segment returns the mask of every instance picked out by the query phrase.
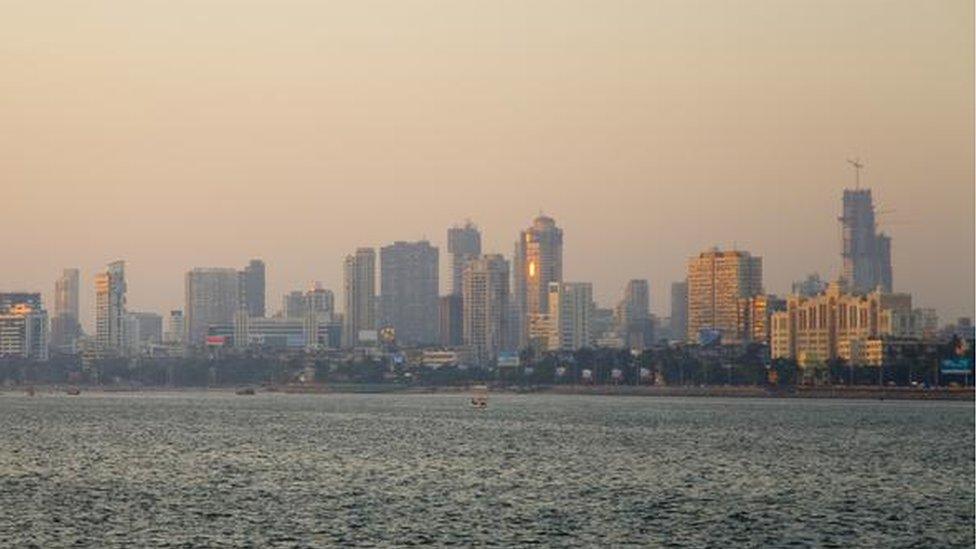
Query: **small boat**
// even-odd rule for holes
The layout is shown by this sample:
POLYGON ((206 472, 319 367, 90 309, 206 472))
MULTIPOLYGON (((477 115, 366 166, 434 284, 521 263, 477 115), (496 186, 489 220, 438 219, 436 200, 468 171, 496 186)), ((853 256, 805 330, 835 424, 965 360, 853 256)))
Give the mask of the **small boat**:
POLYGON ((470 400, 470 406, 475 409, 486 409, 488 405, 488 390, 487 386, 475 386, 473 389, 473 394, 470 400))
POLYGON ((249 387, 247 388, 241 388, 236 391, 237 396, 238 395, 245 396, 252 396, 256 394, 254 389, 249 387))
POLYGON ((80 388, 79 388, 75 386, 71 386, 73 387, 69 387, 66 391, 67 395, 74 396, 80 395, 81 393, 80 388))
POLYGON ((27 396, 32 397, 36 396, 36 392, 34 386, 29 386, 26 391, 27 396))

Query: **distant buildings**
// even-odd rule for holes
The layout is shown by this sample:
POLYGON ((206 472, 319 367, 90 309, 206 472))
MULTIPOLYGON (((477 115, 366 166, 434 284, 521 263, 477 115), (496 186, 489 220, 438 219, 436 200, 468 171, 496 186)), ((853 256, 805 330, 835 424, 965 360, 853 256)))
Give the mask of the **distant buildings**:
POLYGON ((460 296, 462 292, 462 281, 465 264, 469 261, 481 256, 481 234, 476 226, 470 222, 466 222, 463 226, 456 226, 448 229, 448 252, 451 257, 451 270, 452 274, 451 285, 451 294, 460 296))
POLYGON ((125 277, 124 261, 116 261, 109 264, 107 270, 96 275, 95 279, 96 297, 96 327, 95 350, 97 356, 120 354, 125 351, 125 342, 124 331, 126 307, 126 295, 127 287, 125 277))
POLYGON ((721 336, 722 341, 726 343, 741 342, 738 321, 739 301, 762 293, 762 260, 744 251, 721 251, 716 248, 702 253, 688 262, 688 341, 697 341, 703 330, 710 330, 721 336))
POLYGON ((426 345, 435 344, 439 341, 438 302, 439 275, 438 270, 438 249, 430 245, 428 241, 408 242, 399 241, 381 248, 380 257, 381 287, 380 328, 392 327, 395 331, 397 342, 406 345, 426 345))
POLYGON ((810 297, 794 295, 787 300, 786 310, 773 313, 771 317, 771 357, 795 359, 802 366, 821 364, 836 359, 859 365, 879 365, 883 359, 883 341, 886 336, 907 337, 920 337, 924 328, 925 312, 912 310, 911 296, 907 294, 887 294, 877 291, 864 294, 848 292, 843 281, 830 284, 824 293, 810 297))
POLYGON ((164 342, 171 345, 182 346, 185 340, 185 324, 184 315, 182 310, 171 310, 167 318, 167 325, 164 334, 164 342))
POLYGON ((618 304, 615 312, 617 331, 629 349, 642 350, 649 347, 653 344, 653 324, 650 309, 650 294, 648 280, 635 279, 629 281, 625 287, 623 297, 618 304))
POLYGON ((462 278, 463 342, 477 363, 484 364, 497 359, 499 351, 504 350, 507 345, 506 336, 507 332, 509 285, 509 263, 499 254, 494 254, 467 261, 462 278))
POLYGON ((822 279, 818 273, 809 274, 805 280, 793 282, 791 294, 806 297, 811 297, 825 292, 829 284, 822 279))
POLYGON ((47 314, 42 305, 40 293, 0 293, 0 358, 11 358, 32 361, 46 361, 48 357, 49 338, 47 314))
POLYGON ((548 287, 548 300, 549 312, 547 316, 549 324, 548 351, 573 351, 593 346, 595 340, 592 328, 595 307, 591 283, 573 282, 551 282, 548 287))
POLYGON ((51 344, 52 348, 64 353, 71 354, 75 352, 77 339, 81 334, 79 310, 79 269, 63 269, 62 275, 55 281, 54 304, 53 316, 51 320, 51 344))
POLYGON ((261 260, 253 258, 240 274, 242 280, 244 299, 248 316, 254 318, 258 318, 266 316, 265 302, 266 298, 265 263, 261 260))
POLYGON ((670 319, 670 329, 672 337, 678 340, 683 341, 687 339, 689 333, 688 326, 688 284, 686 279, 685 281, 675 282, 671 284, 670 305, 671 314, 670 319))
POLYGON ((355 347, 359 342, 361 331, 376 331, 376 302, 375 251, 371 248, 359 248, 354 255, 347 255, 343 263, 343 299, 344 311, 342 333, 342 346, 348 348, 355 347))
MULTIPOLYGON (((462 303, 463 299, 461 294, 448 294, 439 298, 439 341, 441 346, 446 347, 455 347, 463 344, 463 308, 462 303)), ((463 291, 463 276, 462 278, 462 293, 463 291)))
POLYGON ((786 300, 772 295, 760 294, 750 297, 740 298, 737 319, 737 341, 744 343, 756 343, 769 344, 771 331, 771 315, 778 311, 786 310, 786 300))
POLYGON ((127 312, 125 318, 125 325, 124 334, 126 343, 125 347, 128 354, 137 354, 149 346, 161 344, 163 335, 163 320, 161 315, 150 312, 127 312))
POLYGON ((843 211, 840 220, 842 224, 843 244, 842 254, 843 264, 843 275, 852 291, 856 293, 869 293, 880 287, 883 292, 890 293, 892 288, 891 240, 884 233, 876 233, 875 212, 870 189, 845 189, 843 196, 843 211))
POLYGON ((563 231, 557 227, 553 218, 541 215, 533 221, 532 227, 522 231, 516 244, 513 265, 513 290, 519 325, 520 347, 528 346, 532 325, 544 324, 543 319, 534 317, 549 315, 549 283, 563 281, 563 231))
POLYGON ((185 342, 189 347, 204 344, 209 325, 232 324, 241 305, 241 279, 237 270, 230 268, 195 268, 185 274, 185 315, 186 335, 185 342))

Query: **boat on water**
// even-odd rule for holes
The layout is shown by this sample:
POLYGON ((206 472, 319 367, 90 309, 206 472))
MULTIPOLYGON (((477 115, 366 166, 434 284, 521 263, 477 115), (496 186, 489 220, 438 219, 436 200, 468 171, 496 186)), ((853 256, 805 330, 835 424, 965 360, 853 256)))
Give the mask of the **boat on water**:
POLYGON ((80 388, 76 387, 77 386, 73 386, 68 388, 67 387, 66 394, 72 396, 76 396, 81 394, 80 388))
POLYGON ((27 396, 32 397, 36 396, 36 391, 34 387, 33 386, 29 386, 26 390, 26 392, 27 396))
POLYGON ((248 387, 246 388, 242 388, 238 389, 235 393, 238 395, 245 396, 252 396, 256 394, 255 390, 252 388, 248 387))
POLYGON ((480 386, 474 386, 472 389, 473 393, 470 402, 470 406, 475 409, 486 409, 488 405, 488 390, 487 386, 482 385, 480 386))

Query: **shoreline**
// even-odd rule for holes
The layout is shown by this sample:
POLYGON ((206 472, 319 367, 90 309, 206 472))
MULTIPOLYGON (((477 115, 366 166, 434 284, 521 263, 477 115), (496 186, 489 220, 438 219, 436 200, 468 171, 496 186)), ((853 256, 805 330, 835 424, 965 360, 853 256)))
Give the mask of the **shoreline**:
MULTIPOLYGON (((928 401, 961 401, 976 402, 976 391, 971 387, 950 388, 944 387, 927 389, 906 387, 848 386, 800 386, 781 389, 755 386, 706 386, 550 385, 528 386, 488 384, 488 392, 496 394, 530 395, 535 394, 640 397, 682 397, 806 399, 901 400, 928 401)), ((389 384, 347 384, 314 385, 250 386, 258 394, 470 394, 473 387, 485 385, 475 384, 463 386, 409 386, 389 384)), ((34 385, 35 394, 66 394, 69 387, 77 387, 81 393, 111 394, 116 393, 210 392, 233 393, 249 386, 227 386, 204 387, 34 385)), ((28 386, 0 387, 0 394, 26 394, 28 386)))

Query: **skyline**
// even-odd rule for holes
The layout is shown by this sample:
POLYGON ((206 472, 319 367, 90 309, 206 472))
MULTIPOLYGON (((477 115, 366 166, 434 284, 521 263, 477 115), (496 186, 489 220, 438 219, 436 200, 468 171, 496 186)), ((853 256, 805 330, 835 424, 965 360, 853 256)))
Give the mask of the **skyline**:
MULTIPOLYGON (((429 19, 414 7, 382 2, 382 14, 353 2, 276 4, 275 8, 202 1, 189 4, 63 5, 58 19, 36 3, 12 3, 0 27, 7 54, 0 61, 10 84, 0 106, 7 130, 0 137, 4 214, 0 230, 9 235, 0 289, 41 291, 51 305, 54 281, 65 266, 81 268, 81 324, 92 331, 95 275, 116 258, 126 260, 131 310, 182 309, 183 275, 193 267, 237 267, 258 256, 268 264, 268 303, 315 280, 340 293, 342 257, 358 248, 426 237, 445 254, 447 228, 469 217, 483 229, 483 252, 511 256, 518 233, 542 209, 565 229, 565 280, 591 281, 600 306, 614 304, 630 278, 649 279, 653 312, 666 316, 670 283, 682 278, 687 259, 712 246, 737 247, 764 258, 766 291, 781 294, 811 271, 831 280, 841 273, 840 196, 855 180, 846 158, 863 158, 862 187, 871 187, 881 210, 880 228, 893 237, 894 290, 912 292, 918 306, 937 308, 943 321, 973 315, 974 287, 972 2, 715 3, 706 11, 680 2, 510 5, 482 9, 474 2, 429 2, 441 16, 429 19)), ((440 261, 440 294, 448 292, 449 266, 440 261)))

